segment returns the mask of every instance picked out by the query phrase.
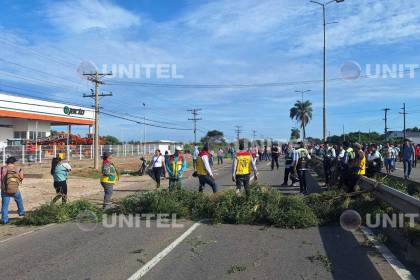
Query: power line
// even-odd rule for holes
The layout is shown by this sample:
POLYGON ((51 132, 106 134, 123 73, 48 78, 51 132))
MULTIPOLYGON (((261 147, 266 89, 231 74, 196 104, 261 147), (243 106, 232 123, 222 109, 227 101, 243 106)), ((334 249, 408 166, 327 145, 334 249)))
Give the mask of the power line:
POLYGON ((35 72, 41 73, 45 75, 52 76, 63 80, 69 82, 76 84, 79 86, 79 85, 80 84, 75 81, 63 78, 63 77, 37 69, 30 67, 14 62, 9 61, 2 58, 0 58, 0 60, 5 62, 19 67, 28 69, 35 72))
POLYGON ((193 131, 194 135, 194 144, 198 143, 197 142, 197 136, 196 138, 197 130, 197 121, 202 120, 201 118, 198 118, 199 112, 203 109, 199 109, 196 108, 192 109, 186 110, 192 113, 193 117, 188 119, 189 120, 193 121, 194 125, 193 131))
POLYGON ((101 114, 113 117, 124 120, 136 123, 142 125, 144 125, 152 127, 167 129, 172 130, 186 131, 190 131, 193 129, 187 128, 168 127, 166 126, 156 125, 133 119, 121 116, 103 111, 101 111, 101 114))

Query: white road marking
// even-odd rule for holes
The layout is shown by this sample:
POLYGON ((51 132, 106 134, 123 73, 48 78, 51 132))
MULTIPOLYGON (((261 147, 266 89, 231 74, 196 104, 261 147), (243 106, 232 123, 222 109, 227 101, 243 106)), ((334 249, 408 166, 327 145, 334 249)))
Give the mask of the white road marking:
POLYGON ((399 276, 402 280, 416 280, 409 270, 407 270, 403 264, 398 260, 386 246, 381 244, 374 238, 374 234, 373 233, 370 229, 366 227, 362 227, 361 229, 362 231, 369 241, 373 243, 376 249, 377 249, 390 265, 399 276))
POLYGON ((270 162, 266 164, 266 166, 270 166, 271 164, 271 162, 270 162))
POLYGON ((186 238, 200 225, 201 225, 201 222, 198 222, 194 224, 186 231, 174 241, 158 254, 148 262, 130 277, 128 280, 136 280, 140 279, 166 256, 177 246, 186 238))

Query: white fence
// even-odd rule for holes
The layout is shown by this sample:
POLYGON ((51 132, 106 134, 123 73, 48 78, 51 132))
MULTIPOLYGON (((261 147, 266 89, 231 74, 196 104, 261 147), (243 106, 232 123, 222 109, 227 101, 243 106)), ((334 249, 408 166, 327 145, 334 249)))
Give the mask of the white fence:
MULTIPOLYGON (((94 151, 94 145, 57 145, 51 146, 39 145, 37 146, 8 146, 0 150, 0 160, 5 164, 6 159, 11 156, 13 156, 21 163, 41 163, 59 155, 70 161, 73 160, 88 160, 93 159, 94 151)), ((112 152, 114 157, 126 157, 141 156, 153 153, 158 147, 152 144, 151 145, 145 144, 147 145, 124 144, 126 145, 100 145, 100 156, 104 152, 112 152)))

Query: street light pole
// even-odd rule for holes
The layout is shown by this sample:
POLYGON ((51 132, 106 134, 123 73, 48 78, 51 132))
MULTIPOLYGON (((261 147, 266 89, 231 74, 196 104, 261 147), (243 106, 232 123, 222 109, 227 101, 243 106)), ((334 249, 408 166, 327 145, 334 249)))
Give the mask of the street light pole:
POLYGON ((143 122, 144 122, 143 127, 143 156, 147 155, 146 154, 146 104, 143 102, 142 104, 144 109, 144 113, 143 122))
POLYGON ((301 93, 301 100, 303 104, 304 101, 304 93, 310 92, 312 90, 295 90, 296 93, 301 93))
POLYGON ((345 1, 343 0, 332 0, 330 1, 325 3, 321 3, 316 1, 309 1, 312 3, 322 6, 323 16, 323 138, 325 142, 327 139, 327 132, 326 111, 326 24, 327 26, 326 17, 326 6, 327 6, 332 3, 340 3, 345 1))

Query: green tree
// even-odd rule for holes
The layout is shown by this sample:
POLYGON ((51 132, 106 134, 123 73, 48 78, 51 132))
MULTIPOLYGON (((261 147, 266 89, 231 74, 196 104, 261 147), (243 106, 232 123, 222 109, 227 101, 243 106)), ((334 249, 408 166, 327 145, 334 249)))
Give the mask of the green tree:
POLYGON ((105 145, 116 145, 121 144, 121 143, 118 138, 114 137, 116 136, 106 135, 108 136, 104 136, 105 141, 105 145))
POLYGON ((290 110, 290 119, 299 121, 303 132, 303 139, 307 138, 306 137, 306 127, 311 119, 312 119, 312 103, 308 100, 303 102, 298 100, 290 110))
POLYGON ((224 133, 220 131, 216 130, 210 130, 212 131, 208 131, 205 137, 201 138, 201 143, 218 144, 225 144, 224 133))
POLYGON ((297 128, 292 128, 291 131, 291 135, 290 139, 292 140, 296 140, 300 138, 300 130, 297 128))

